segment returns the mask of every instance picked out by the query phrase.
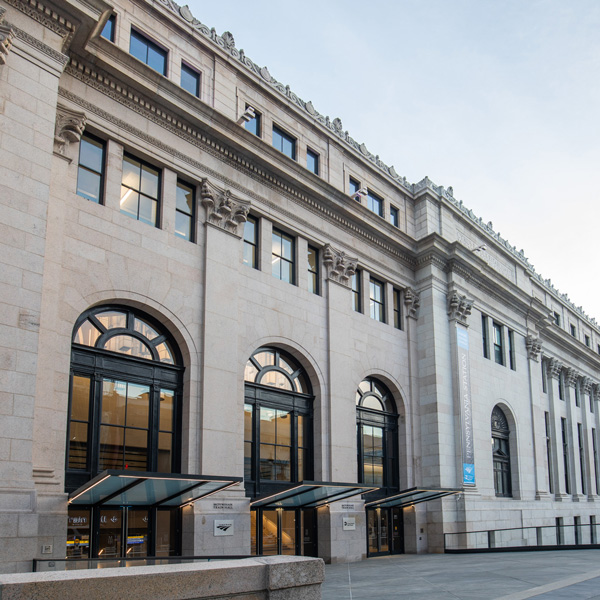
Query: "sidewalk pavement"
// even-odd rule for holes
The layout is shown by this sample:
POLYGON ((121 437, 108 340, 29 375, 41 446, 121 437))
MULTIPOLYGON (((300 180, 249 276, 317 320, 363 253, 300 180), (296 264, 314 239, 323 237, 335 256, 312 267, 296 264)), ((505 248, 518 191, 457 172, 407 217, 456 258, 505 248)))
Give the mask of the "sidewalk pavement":
POLYGON ((600 549, 572 550, 459 554, 401 555, 372 558, 354 563, 326 565, 322 596, 322 600, 446 600, 524 600, 530 598, 549 600, 579 600, 600 599, 600 549))

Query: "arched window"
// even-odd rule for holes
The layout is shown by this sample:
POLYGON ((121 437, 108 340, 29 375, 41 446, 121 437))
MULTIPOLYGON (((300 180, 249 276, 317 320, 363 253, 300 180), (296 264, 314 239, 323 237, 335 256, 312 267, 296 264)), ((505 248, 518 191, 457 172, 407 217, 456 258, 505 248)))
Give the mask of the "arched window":
POLYGON ((390 490, 398 489, 398 455, 397 414, 394 402, 390 392, 384 384, 374 378, 368 377, 360 383, 356 392, 358 465, 358 479, 360 483, 373 485, 390 490))
POLYGON ((313 399, 307 375, 300 365, 288 354, 279 349, 264 347, 255 351, 246 364, 245 373, 245 404, 244 411, 245 433, 245 483, 252 496, 281 484, 311 479, 313 475, 312 458, 312 413, 313 399))
POLYGON ((510 433, 508 422, 504 413, 497 405, 492 411, 491 422, 492 444, 493 466, 495 494, 497 496, 512 497, 509 439, 510 433))
POLYGON ((161 472, 177 472, 180 467, 180 405, 183 369, 179 352, 172 338, 159 323, 138 311, 123 306, 105 306, 87 311, 78 320, 75 326, 72 343, 71 378, 66 469, 66 490, 72 491, 104 470, 109 469, 161 472))

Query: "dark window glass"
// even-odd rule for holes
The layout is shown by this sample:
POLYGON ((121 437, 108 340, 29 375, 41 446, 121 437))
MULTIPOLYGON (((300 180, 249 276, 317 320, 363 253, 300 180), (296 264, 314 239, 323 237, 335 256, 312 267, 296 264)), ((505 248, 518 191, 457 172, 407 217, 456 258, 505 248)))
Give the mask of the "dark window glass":
POLYGON ((272 274, 276 278, 289 283, 295 283, 294 272, 294 238, 280 231, 274 229, 272 235, 272 274))
POLYGON ((574 337, 576 337, 576 328, 572 323, 570 326, 570 334, 574 337))
POLYGON ((392 206, 390 206, 390 216, 389 214, 391 224, 395 226, 395 227, 399 227, 399 211, 396 207, 392 206))
POLYGON ((542 380, 542 387, 543 393, 547 393, 547 367, 546 362, 542 360, 541 362, 542 380))
POLYGON ((312 172, 317 175, 319 175, 319 154, 318 154, 310 149, 307 149, 307 168, 312 172))
POLYGON ((516 370, 515 348, 514 343, 514 333, 512 330, 508 330, 508 339, 509 361, 509 365, 511 370, 516 370))
POLYGON ((488 359, 490 358, 489 351, 488 328, 488 318, 484 315, 482 315, 482 332, 483 352, 483 356, 488 359))
POLYGON ((380 216, 384 215, 383 214, 383 199, 378 196, 372 192, 368 190, 367 199, 367 205, 370 210, 380 216))
POLYGON ((308 271, 308 291, 315 294, 319 294, 319 261, 318 250, 308 245, 307 265, 308 271))
POLYGON ((580 394, 578 382, 575 382, 574 391, 575 403, 578 408, 580 405, 580 394))
POLYGON ((504 356, 503 339, 503 335, 502 326, 494 322, 492 323, 493 336, 494 356, 496 364, 504 365, 504 356))
POLYGON ((567 423, 565 418, 561 418, 561 431, 562 437, 563 459, 564 468, 565 486, 565 490, 567 494, 571 494, 570 487, 569 464, 569 449, 567 431, 567 423))
POLYGON ((200 84, 201 78, 200 74, 191 68, 186 65, 182 63, 181 68, 181 87, 196 97, 200 97, 200 84))
POLYGON ((360 271, 356 271, 351 279, 352 299, 354 311, 358 312, 362 312, 362 301, 361 280, 361 276, 360 271))
POLYGON ((590 342, 590 337, 587 335, 586 334, 584 339, 585 341, 585 345, 588 347, 590 347, 591 343, 590 342))
POLYGON ((166 76, 167 70, 167 59, 168 53, 152 41, 136 31, 132 29, 130 40, 130 54, 161 74, 166 76))
POLYGON ((83 133, 80 142, 77 187, 77 194, 94 202, 101 203, 103 194, 105 159, 105 143, 87 133, 83 133))
POLYGON ((596 430, 595 428, 592 428, 592 443, 593 457, 595 478, 596 494, 600 494, 600 467, 597 447, 596 430))
POLYGON ((278 150, 295 161, 296 157, 296 139, 274 125, 273 128, 273 132, 272 145, 278 150))
POLYGON ((564 386, 564 382, 562 372, 560 372, 558 378, 558 391, 560 401, 565 399, 564 386))
POLYGON ((553 315, 555 324, 560 327, 561 323, 560 314, 556 312, 554 312, 553 315))
POLYGON ((374 279, 370 279, 370 316, 377 321, 385 322, 385 284, 374 279))
POLYGON ((124 155, 120 204, 121 212, 133 218, 158 227, 160 193, 160 171, 154 167, 129 155, 124 155))
POLYGON ((393 305, 394 319, 394 327, 398 329, 402 329, 402 313, 401 298, 401 294, 400 290, 394 289, 393 292, 393 301, 394 307, 393 305))
MULTIPOLYGON (((254 109, 255 117, 245 122, 245 129, 252 133, 258 137, 261 137, 261 113, 260 113, 254 109)), ((246 105, 246 110, 251 107, 248 105, 246 105)))
MULTIPOLYGON (((353 196, 359 191, 360 187, 360 182, 359 182, 351 177, 349 179, 349 185, 350 195, 353 196)), ((355 198, 359 203, 361 199, 360 196, 356 195, 355 198)))
POLYGON ((244 233, 243 240, 244 244, 243 253, 243 263, 255 269, 258 269, 258 221, 254 217, 248 216, 245 224, 244 225, 244 233))
POLYGON ((578 423, 577 425, 578 435, 579 458, 580 466, 580 473, 582 485, 582 494, 586 494, 587 492, 586 478, 585 465, 585 460, 584 441, 582 424, 578 423))
POLYGON ((552 448, 550 428, 550 416, 548 412, 544 412, 545 420, 545 429, 546 443, 547 465, 548 472, 549 490, 550 494, 554 492, 553 478, 552 471, 552 448))
POLYGON ((116 15, 112 14, 107 21, 101 33, 101 37, 102 37, 112 42, 114 42, 115 37, 116 15))
POLYGON ((195 193, 194 188, 183 182, 178 180, 177 184, 176 197, 175 234, 189 241, 194 241, 195 211, 195 193))
POLYGON ((510 431, 506 417, 503 412, 499 407, 495 407, 492 412, 491 426, 492 434, 492 447, 494 479, 494 484, 496 496, 512 496, 510 454, 510 448, 509 441, 510 431))

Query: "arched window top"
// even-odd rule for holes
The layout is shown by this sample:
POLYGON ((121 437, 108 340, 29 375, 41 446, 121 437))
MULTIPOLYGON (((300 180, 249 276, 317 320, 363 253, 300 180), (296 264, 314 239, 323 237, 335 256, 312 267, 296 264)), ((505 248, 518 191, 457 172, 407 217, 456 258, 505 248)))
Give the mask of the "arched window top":
POLYGON ((388 413, 396 414, 395 404, 391 395, 387 387, 382 383, 374 378, 368 377, 359 384, 356 394, 356 403, 357 407, 388 413))
POLYGON ((507 419, 503 411, 497 406, 492 410, 491 423, 491 428, 493 433, 508 435, 510 431, 507 419))
POLYGON ((246 364, 244 378, 246 382, 268 386, 281 390, 305 394, 311 394, 310 386, 305 372, 299 364, 288 354, 276 348, 264 347, 254 352, 246 364))
POLYGON ((181 362, 174 350, 175 346, 171 337, 161 325, 146 315, 126 307, 105 307, 90 310, 83 314, 78 321, 74 331, 73 343, 88 347, 95 348, 170 365, 177 365, 181 362))

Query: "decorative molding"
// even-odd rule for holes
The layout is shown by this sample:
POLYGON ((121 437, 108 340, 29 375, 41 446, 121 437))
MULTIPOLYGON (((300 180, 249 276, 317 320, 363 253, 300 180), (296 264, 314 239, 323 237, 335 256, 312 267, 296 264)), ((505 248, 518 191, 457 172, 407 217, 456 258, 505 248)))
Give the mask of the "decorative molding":
POLYGON ((0 24, 0 66, 6 64, 7 57, 9 53, 12 46, 13 40, 15 33, 12 27, 7 24, 0 24))
POLYGON ((581 378, 581 389, 584 395, 590 395, 592 391, 594 384, 593 380, 589 377, 585 376, 581 378))
POLYGON ((559 379, 561 372, 563 368, 563 363, 558 360, 559 359, 553 358, 549 358, 547 362, 547 373, 551 378, 555 379, 559 379))
POLYGON ((458 294, 455 290, 448 294, 447 303, 447 313, 450 321, 458 321, 466 325, 468 317, 471 313, 474 301, 475 300, 467 298, 467 296, 458 294))
MULTIPOLYGON (((70 58, 66 55, 53 49, 38 39, 26 32, 12 25, 12 27, 15 37, 20 39, 29 45, 40 51, 58 63, 63 70, 70 58)), ((7 22, 6 26, 10 26, 7 22)))
POLYGON ((406 308, 406 312, 407 316, 412 318, 417 319, 420 306, 420 295, 412 288, 409 287, 404 290, 404 304, 406 308))
POLYGON ((74 142, 78 143, 85 128, 87 120, 85 113, 73 110, 58 103, 55 127, 54 141, 55 151, 59 154, 64 155, 65 147, 74 142))
POLYGON ((572 387, 576 387, 580 374, 574 369, 570 367, 564 368, 565 376, 565 381, 566 385, 572 387))
POLYGON ((492 410, 491 423, 491 427, 492 431, 509 432, 509 425, 506 417, 503 411, 497 406, 492 410))
POLYGON ((541 339, 532 335, 528 335, 525 340, 527 353, 528 358, 535 361, 535 362, 539 362, 539 355, 540 355, 543 343, 541 339))
POLYGON ((329 244, 325 244, 323 251, 323 261, 325 265, 327 273, 327 279, 341 284, 350 288, 351 279, 357 270, 358 259, 347 256, 345 252, 335 249, 329 244))
POLYGON ((599 400, 600 398, 600 384, 598 383, 593 383, 592 387, 592 391, 594 396, 594 400, 599 400))
POLYGON ((246 222, 250 206, 250 202, 234 197, 229 189, 222 190, 211 184, 207 178, 202 180, 201 195, 201 202, 207 211, 207 222, 211 223, 240 237, 243 233, 242 224, 246 222))

